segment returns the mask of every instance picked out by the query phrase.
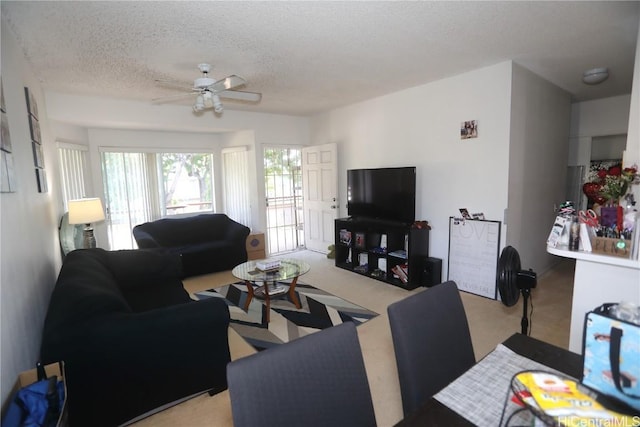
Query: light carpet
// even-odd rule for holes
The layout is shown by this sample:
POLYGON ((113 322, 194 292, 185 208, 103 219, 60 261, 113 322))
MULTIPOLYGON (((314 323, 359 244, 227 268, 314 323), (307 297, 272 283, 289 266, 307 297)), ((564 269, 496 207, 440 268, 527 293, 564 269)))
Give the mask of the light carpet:
POLYGON ((247 297, 247 285, 243 282, 238 282, 230 285, 195 293, 198 299, 213 298, 224 298, 230 310, 231 327, 258 351, 296 339, 323 329, 349 321, 360 324, 378 315, 374 312, 310 285, 298 282, 295 290, 302 307, 298 310, 287 294, 283 295, 271 300, 270 322, 266 323, 266 308, 264 300, 254 297, 251 302, 247 311, 243 310, 247 297))

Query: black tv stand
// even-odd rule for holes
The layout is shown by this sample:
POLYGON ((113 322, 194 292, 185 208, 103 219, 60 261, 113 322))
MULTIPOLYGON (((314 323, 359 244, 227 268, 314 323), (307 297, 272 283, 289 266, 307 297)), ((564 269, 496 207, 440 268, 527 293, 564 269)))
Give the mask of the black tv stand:
POLYGON ((374 218, 350 217, 335 220, 335 266, 407 289, 415 289, 423 284, 423 273, 427 266, 429 239, 429 230, 425 228, 421 229, 412 228, 410 224, 374 218))

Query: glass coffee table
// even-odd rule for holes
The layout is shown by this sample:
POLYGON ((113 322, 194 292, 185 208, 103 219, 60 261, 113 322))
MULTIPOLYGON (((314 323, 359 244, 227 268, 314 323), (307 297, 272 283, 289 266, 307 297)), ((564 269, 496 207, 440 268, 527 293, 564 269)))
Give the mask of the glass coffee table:
POLYGON ((248 292, 248 296, 243 310, 247 311, 254 296, 265 300, 267 310, 266 315, 266 321, 269 322, 270 318, 270 302, 271 298, 278 297, 288 293, 290 299, 295 304, 296 308, 300 309, 301 305, 295 293, 295 288, 298 277, 306 273, 310 270, 310 265, 304 261, 293 259, 280 259, 280 267, 270 270, 261 270, 256 267, 256 263, 264 260, 256 260, 248 261, 233 268, 232 272, 233 276, 245 282, 248 292), (280 282, 290 280, 290 283, 286 284, 280 282), (254 289, 255 284, 259 286, 254 289), (263 286, 258 284, 263 282, 263 286))

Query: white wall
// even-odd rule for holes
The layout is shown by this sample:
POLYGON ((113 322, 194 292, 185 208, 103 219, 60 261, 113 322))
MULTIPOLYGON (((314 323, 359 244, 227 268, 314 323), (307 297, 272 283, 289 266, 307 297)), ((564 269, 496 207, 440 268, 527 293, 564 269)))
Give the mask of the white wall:
MULTIPOLYGON (((640 28, 637 39, 632 91, 630 104, 629 119, 629 123, 627 133, 627 147, 624 160, 624 166, 640 165, 640 28)), ((640 204, 640 185, 632 186, 635 199, 640 204)))
POLYGON ((592 138, 602 136, 626 134, 629 126, 630 94, 613 97, 571 104, 571 113, 570 142, 569 165, 573 166, 580 165, 588 167, 590 163, 592 138))
POLYGON ((548 270, 557 260, 546 253, 546 240, 557 213, 557 208, 565 199, 565 186, 569 145, 570 97, 571 95, 519 65, 514 64, 511 103, 509 170, 508 209, 507 217, 508 231, 506 244, 512 246, 518 250, 523 268, 530 268, 540 274, 548 270))
POLYGON ((314 116, 311 122, 311 139, 314 144, 334 142, 338 143, 340 216, 346 216, 346 170, 354 168, 399 166, 417 166, 417 180, 416 219, 429 221, 432 227, 430 235, 430 256, 443 259, 443 279, 447 278, 449 216, 460 216, 458 209, 464 207, 473 212, 484 212, 488 219, 502 221, 504 210, 507 206, 511 80, 512 65, 509 61, 429 84, 420 86, 314 116), (478 138, 460 140, 460 123, 469 120, 478 120, 478 138))
POLYGON ((34 367, 39 354, 42 328, 50 296, 60 265, 60 253, 57 234, 57 217, 54 207, 58 202, 55 189, 58 184, 57 173, 57 159, 41 88, 38 81, 23 58, 21 49, 3 21, 1 27, 1 45, 2 79, 13 151, 17 192, 0 194, 0 321, 1 399, 5 400, 19 372, 34 367), (34 93, 38 107, 45 163, 50 193, 38 193, 37 188, 24 89, 25 85, 34 93))

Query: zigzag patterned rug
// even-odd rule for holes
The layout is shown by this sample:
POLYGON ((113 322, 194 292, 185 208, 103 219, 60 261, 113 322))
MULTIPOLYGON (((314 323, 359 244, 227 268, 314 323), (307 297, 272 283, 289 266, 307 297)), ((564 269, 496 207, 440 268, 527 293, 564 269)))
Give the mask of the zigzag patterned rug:
POLYGON ((244 282, 238 282, 226 286, 201 292, 195 294, 198 299, 214 298, 225 298, 230 311, 231 325, 243 338, 259 351, 347 321, 352 321, 358 324, 363 323, 378 315, 374 312, 307 284, 297 282, 296 293, 302 309, 297 309, 287 294, 271 300, 270 322, 266 323, 266 307, 263 300, 254 297, 250 303, 248 311, 243 310, 247 297, 247 288, 244 282))

